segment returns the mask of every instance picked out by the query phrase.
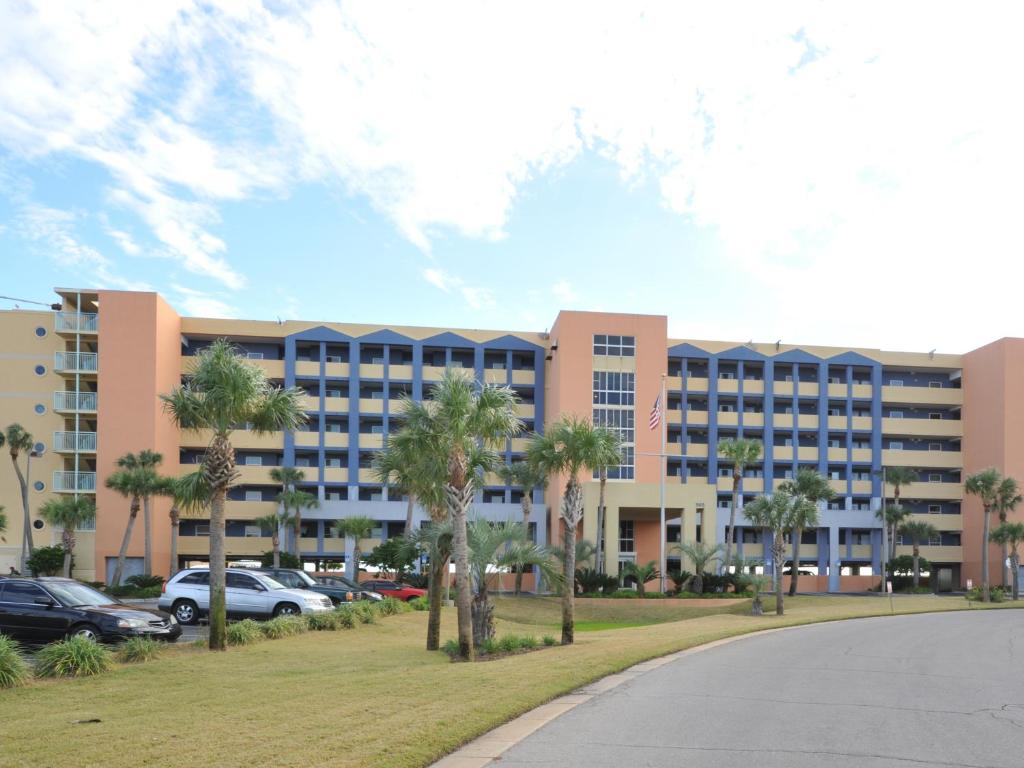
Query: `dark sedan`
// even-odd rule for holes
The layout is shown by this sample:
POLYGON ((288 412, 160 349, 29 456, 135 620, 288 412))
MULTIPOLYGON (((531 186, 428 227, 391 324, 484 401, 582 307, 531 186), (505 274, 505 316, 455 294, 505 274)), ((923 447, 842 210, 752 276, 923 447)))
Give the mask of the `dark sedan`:
POLYGON ((181 635, 181 627, 173 617, 163 612, 130 606, 75 580, 55 577, 34 578, 7 578, 0 580, 0 633, 32 642, 48 642, 74 636, 79 636, 98 641, 111 642, 138 636, 174 641, 181 635))
POLYGON ((380 600, 380 596, 374 596, 372 592, 352 586, 350 582, 335 580, 335 583, 325 582, 312 577, 302 569, 274 568, 262 568, 257 570, 289 588, 298 589, 307 589, 328 596, 334 605, 351 602, 355 600, 380 600))

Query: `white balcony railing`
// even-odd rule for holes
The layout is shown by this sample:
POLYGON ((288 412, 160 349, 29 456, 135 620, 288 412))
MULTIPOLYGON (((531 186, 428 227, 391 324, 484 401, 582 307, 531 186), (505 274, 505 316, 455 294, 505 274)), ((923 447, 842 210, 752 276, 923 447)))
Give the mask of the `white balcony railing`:
POLYGON ((53 449, 58 452, 95 452, 97 444, 97 433, 93 432, 79 432, 69 431, 67 432, 54 432, 53 449))
POLYGON ((96 472, 54 471, 52 487, 54 491, 61 492, 94 492, 96 488, 96 472))
POLYGON ((67 372, 81 371, 88 372, 96 372, 98 369, 98 354, 87 352, 71 352, 59 351, 55 353, 55 370, 67 372))
POLYGON ((98 328, 98 317, 96 313, 88 313, 58 312, 55 317, 55 327, 57 331, 69 331, 73 332, 77 331, 96 332, 98 328))
POLYGON ((63 411, 97 411, 97 393, 85 392, 59 391, 54 393, 54 410, 63 411))

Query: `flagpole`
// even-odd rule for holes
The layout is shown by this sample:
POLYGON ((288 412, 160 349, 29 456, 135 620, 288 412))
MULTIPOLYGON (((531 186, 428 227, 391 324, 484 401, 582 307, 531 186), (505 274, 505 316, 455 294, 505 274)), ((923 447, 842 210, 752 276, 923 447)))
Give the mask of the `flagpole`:
POLYGON ((660 490, 660 558, 659 562, 660 578, 660 591, 664 594, 666 590, 666 557, 665 548, 667 532, 666 525, 665 494, 665 477, 667 469, 666 462, 666 435, 667 421, 665 417, 666 409, 666 376, 662 373, 661 380, 661 393, 659 399, 659 406, 661 410, 661 447, 659 460, 660 480, 659 486, 660 490))

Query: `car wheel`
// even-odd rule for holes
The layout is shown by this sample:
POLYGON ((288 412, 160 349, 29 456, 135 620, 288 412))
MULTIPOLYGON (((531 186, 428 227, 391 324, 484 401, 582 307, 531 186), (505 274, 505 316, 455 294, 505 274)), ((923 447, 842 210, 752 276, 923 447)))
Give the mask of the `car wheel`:
POLYGON ((68 637, 80 637, 94 642, 98 642, 100 638, 99 630, 95 625, 89 624, 80 624, 72 628, 68 633, 68 637))
POLYGON ((275 607, 273 615, 276 617, 279 616, 296 615, 301 613, 301 609, 295 603, 280 603, 275 607))
POLYGON ((174 616, 181 625, 193 625, 197 623, 198 619, 198 608, 195 602, 188 600, 179 600, 173 604, 172 608, 174 616))

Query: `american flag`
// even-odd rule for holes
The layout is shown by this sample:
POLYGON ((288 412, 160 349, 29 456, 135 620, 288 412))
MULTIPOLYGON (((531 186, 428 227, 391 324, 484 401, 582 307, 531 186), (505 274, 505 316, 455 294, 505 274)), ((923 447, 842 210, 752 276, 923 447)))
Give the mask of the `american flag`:
POLYGON ((661 421, 661 411, 660 392, 655 401, 650 414, 649 421, 649 429, 653 430, 659 426, 661 421))

